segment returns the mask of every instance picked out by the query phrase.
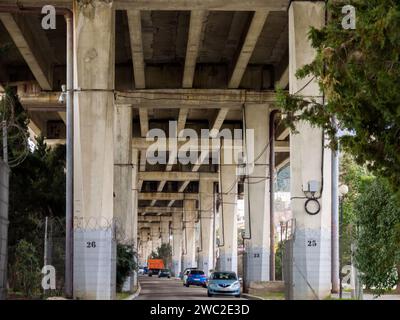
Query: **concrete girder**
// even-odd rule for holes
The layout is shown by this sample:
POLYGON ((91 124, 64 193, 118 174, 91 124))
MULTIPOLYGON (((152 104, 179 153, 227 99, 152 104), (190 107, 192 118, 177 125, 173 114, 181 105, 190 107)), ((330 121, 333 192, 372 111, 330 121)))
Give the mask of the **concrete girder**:
POLYGON ((51 56, 51 51, 49 47, 43 48, 44 44, 38 45, 38 39, 31 27, 27 22, 26 17, 19 15, 14 15, 10 13, 0 13, 0 19, 7 30, 13 41, 23 57, 36 79, 40 86, 44 90, 52 90, 53 84, 53 68, 51 56))
POLYGON ((130 104, 144 108, 177 108, 177 103, 182 108, 197 108, 202 109, 206 108, 211 109, 229 108, 232 110, 242 110, 243 104, 250 103, 257 103, 261 104, 265 103, 276 102, 276 95, 274 91, 250 91, 237 89, 233 90, 219 89, 147 89, 145 90, 137 90, 126 92, 116 92, 116 104, 130 104))
POLYGON ((193 82, 195 73, 197 58, 201 43, 201 39, 204 32, 204 21, 206 17, 206 10, 195 10, 191 12, 190 21, 187 46, 186 53, 185 65, 184 69, 183 82, 182 84, 183 88, 190 88, 193 86, 193 82))
POLYGON ((141 12, 138 10, 127 10, 128 24, 129 28, 131 49, 132 55, 134 74, 135 84, 135 88, 139 89, 143 89, 146 85, 145 78, 145 66, 143 52, 142 32, 141 21, 141 12))
POLYGON ((198 200, 198 194, 192 193, 169 193, 149 192, 142 192, 140 193, 139 194, 139 200, 153 200, 153 199, 169 201, 172 200, 186 200, 184 199, 193 200, 198 200))
POLYGON ((147 134, 149 130, 149 126, 148 111, 146 108, 139 108, 140 129, 141 135, 142 137, 146 137, 147 134))
MULTIPOLYGON (((209 10, 215 11, 219 10, 224 11, 247 11, 264 9, 268 9, 274 11, 282 11, 287 10, 288 6, 289 0, 250 0, 245 2, 241 0, 230 0, 229 2, 224 0, 208 0, 198 1, 176 0, 138 0, 134 1, 130 0, 114 0, 116 10, 144 10, 148 11, 161 10, 189 11, 190 10, 209 10)), ((23 6, 34 6, 41 7, 45 5, 50 5, 61 6, 67 8, 72 8, 71 0, 18 0, 18 3, 23 6)), ((2 4, 6 4, 15 5, 15 0, 2 0, 2 4)))
POLYGON ((269 10, 259 10, 254 13, 250 26, 245 39, 239 55, 235 64, 228 86, 228 88, 235 89, 239 87, 249 61, 252 55, 269 13, 269 10))
POLYGON ((166 172, 150 171, 148 172, 139 172, 139 180, 148 181, 165 181, 163 180, 172 181, 198 181, 202 179, 214 181, 218 181, 218 173, 214 173, 204 172, 201 173, 197 172, 166 172))

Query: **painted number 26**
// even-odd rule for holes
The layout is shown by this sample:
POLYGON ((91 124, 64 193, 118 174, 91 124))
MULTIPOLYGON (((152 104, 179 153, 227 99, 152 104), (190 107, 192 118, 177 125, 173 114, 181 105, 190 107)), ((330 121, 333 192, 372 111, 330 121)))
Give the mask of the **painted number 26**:
POLYGON ((86 247, 89 248, 96 248, 96 242, 94 241, 89 241, 87 242, 86 243, 86 247))

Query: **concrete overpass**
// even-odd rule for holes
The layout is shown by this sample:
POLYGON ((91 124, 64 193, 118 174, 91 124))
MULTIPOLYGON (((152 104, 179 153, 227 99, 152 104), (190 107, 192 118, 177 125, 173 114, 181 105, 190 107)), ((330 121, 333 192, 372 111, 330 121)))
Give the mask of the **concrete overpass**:
POLYGON ((324 1, 254 0, 213 0, 195 1, 173 0, 113 1, 21 0, 17 9, 12 1, 4 0, 0 6, 0 44, 10 44, 8 52, 0 58, 0 85, 14 87, 31 118, 30 128, 35 135, 42 134, 50 141, 63 141, 66 137, 66 105, 59 102, 61 86, 67 82, 66 65, 67 28, 62 15, 58 16, 56 30, 42 30, 40 6, 53 4, 57 10, 70 9, 73 13, 73 89, 74 189, 73 211, 75 220, 74 233, 74 298, 112 299, 115 294, 115 242, 131 244, 138 252, 141 260, 145 260, 151 250, 168 241, 173 247, 173 270, 176 275, 185 267, 196 266, 208 270, 215 268, 217 251, 220 269, 237 271, 237 199, 244 196, 246 225, 246 282, 274 280, 274 257, 275 243, 271 192, 273 179, 277 170, 290 163, 291 177, 292 209, 296 224, 291 266, 293 298, 309 299, 324 298, 331 291, 331 152, 325 148, 322 132, 305 124, 299 125, 299 134, 294 135, 281 124, 274 91, 276 85, 291 92, 319 98, 320 94, 316 83, 296 79, 295 70, 312 60, 314 53, 307 39, 308 26, 322 26, 325 18, 324 1), (319 185, 317 194, 321 209, 317 215, 308 215, 304 209, 309 183, 313 180, 319 185), (164 147, 153 153, 149 152, 155 141, 147 137, 153 128, 167 132, 164 147), (236 130, 245 133, 249 128, 253 135, 220 139, 218 133, 236 130), (186 137, 209 129, 210 134, 187 147, 186 137), (227 157, 238 151, 246 156, 240 162, 227 162, 227 157), (187 163, 181 161, 189 151, 196 155, 196 161, 187 163), (101 244, 91 251, 84 244, 90 240, 101 244), (215 225, 219 225, 220 245, 215 244, 215 225), (166 163, 153 163, 160 154, 166 159, 166 163), (175 131, 171 134, 169 127, 172 121, 176 123, 175 131), (307 246, 314 239, 317 246, 307 246), (118 227, 117 237, 111 230, 118 227))

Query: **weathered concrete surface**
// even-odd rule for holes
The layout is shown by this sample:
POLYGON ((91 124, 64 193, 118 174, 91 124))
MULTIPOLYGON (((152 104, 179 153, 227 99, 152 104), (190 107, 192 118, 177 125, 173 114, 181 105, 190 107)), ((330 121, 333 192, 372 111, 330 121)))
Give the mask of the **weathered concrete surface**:
POLYGON ((115 295, 116 259, 115 243, 112 230, 114 224, 113 191, 114 159, 113 145, 114 107, 114 97, 112 91, 114 87, 114 71, 115 11, 112 3, 107 4, 97 0, 92 2, 93 6, 82 7, 76 2, 74 10, 74 28, 75 38, 74 57, 75 87, 74 104, 75 110, 74 117, 74 216, 76 221, 75 225, 74 266, 74 297, 81 299, 113 299, 115 295), (87 248, 86 242, 98 241, 98 245, 87 248))
MULTIPOLYGON (((292 295, 294 299, 322 299, 330 295, 331 285, 331 151, 323 147, 326 143, 322 135, 322 130, 314 128, 305 123, 299 123, 297 127, 299 134, 291 134, 290 160, 291 166, 291 190, 292 202, 291 206, 296 225, 293 247, 292 268, 293 276, 292 295), (316 215, 310 215, 306 213, 304 208, 305 200, 303 191, 309 181, 318 181, 323 191, 321 196, 318 200, 321 206, 321 211, 316 215)), ((289 66, 290 82, 290 93, 294 93, 301 89, 311 79, 298 80, 295 76, 295 72, 304 65, 311 62, 316 54, 311 46, 307 36, 310 26, 319 27, 324 26, 325 12, 324 2, 302 1, 304 2, 292 2, 289 12, 290 68, 289 66)), ((314 80, 298 94, 306 96, 320 96, 318 85, 314 80)))
POLYGON ((200 221, 201 249, 199 253, 198 266, 203 271, 207 274, 209 274, 210 269, 214 269, 213 260, 214 254, 215 248, 214 250, 213 242, 215 231, 213 228, 214 222, 214 199, 213 195, 214 189, 214 183, 209 181, 200 180, 199 188, 200 196, 200 221))
POLYGON ((248 158, 249 164, 246 171, 249 177, 245 183, 245 219, 249 227, 246 231, 246 236, 251 239, 246 240, 246 264, 245 269, 246 273, 245 278, 246 283, 253 281, 268 281, 270 278, 269 270, 270 244, 270 220, 269 179, 260 179, 260 177, 269 177, 269 148, 270 144, 269 129, 269 119, 270 111, 268 105, 253 105, 247 104, 245 108, 246 129, 254 130, 254 144, 248 147, 247 153, 254 152, 252 157, 248 158))

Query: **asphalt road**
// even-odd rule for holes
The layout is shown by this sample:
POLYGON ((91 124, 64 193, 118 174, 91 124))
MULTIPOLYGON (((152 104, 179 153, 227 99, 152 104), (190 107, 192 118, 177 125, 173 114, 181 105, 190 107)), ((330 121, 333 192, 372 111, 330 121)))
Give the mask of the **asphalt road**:
POLYGON ((226 296, 210 297, 207 296, 207 289, 201 287, 191 286, 188 288, 184 287, 181 280, 163 278, 159 279, 157 276, 149 277, 146 275, 141 275, 139 278, 141 289, 140 293, 136 300, 244 300, 246 299, 226 296))

